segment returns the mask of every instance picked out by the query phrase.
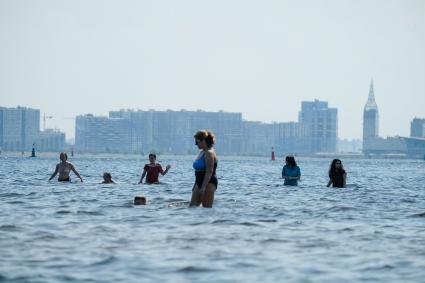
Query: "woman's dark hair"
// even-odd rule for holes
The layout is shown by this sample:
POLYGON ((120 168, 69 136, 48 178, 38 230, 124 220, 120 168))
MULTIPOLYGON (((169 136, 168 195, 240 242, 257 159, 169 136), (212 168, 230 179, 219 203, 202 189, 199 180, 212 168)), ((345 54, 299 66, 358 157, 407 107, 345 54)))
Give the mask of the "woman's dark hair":
POLYGON ((286 156, 285 160, 290 167, 292 168, 296 166, 297 166, 297 164, 295 160, 294 156, 286 156))
POLYGON ((65 159, 65 162, 68 158, 67 153, 65 152, 61 152, 60 155, 60 159, 62 159, 62 155, 65 159))
POLYGON ((329 171, 329 177, 331 178, 335 175, 337 171, 336 164, 338 162, 340 162, 342 166, 342 163, 340 159, 333 159, 333 161, 331 163, 329 171))
POLYGON ((104 175, 105 176, 109 179, 112 179, 112 177, 111 173, 107 172, 105 172, 104 175))
POLYGON ((151 156, 154 157, 156 159, 157 158, 155 153, 150 153, 149 156, 150 158, 151 156))
POLYGON ((213 133, 211 131, 205 130, 199 130, 194 136, 195 139, 200 141, 205 140, 206 143, 208 148, 210 148, 214 145, 215 141, 215 137, 213 133))

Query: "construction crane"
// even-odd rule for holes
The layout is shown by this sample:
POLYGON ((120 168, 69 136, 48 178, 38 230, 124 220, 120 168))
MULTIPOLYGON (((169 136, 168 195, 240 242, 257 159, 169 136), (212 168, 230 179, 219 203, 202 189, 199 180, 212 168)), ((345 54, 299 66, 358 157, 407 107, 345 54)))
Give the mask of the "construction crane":
POLYGON ((52 116, 46 116, 46 113, 44 113, 42 119, 43 117, 43 131, 47 130, 46 129, 46 121, 47 119, 51 119, 54 117, 52 116))

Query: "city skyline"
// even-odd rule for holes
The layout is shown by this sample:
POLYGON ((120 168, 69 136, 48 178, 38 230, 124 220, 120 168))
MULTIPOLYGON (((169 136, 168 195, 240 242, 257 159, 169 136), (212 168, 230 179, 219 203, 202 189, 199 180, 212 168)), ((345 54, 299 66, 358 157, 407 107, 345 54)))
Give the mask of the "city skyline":
POLYGON ((134 153, 147 152, 177 153, 182 154, 197 152, 193 145, 193 134, 200 129, 207 129, 212 131, 218 140, 215 147, 220 154, 263 154, 269 152, 272 146, 277 154, 302 154, 337 153, 338 121, 338 110, 328 106, 328 102, 316 100, 313 101, 302 101, 297 122, 265 123, 244 120, 241 113, 220 111, 216 112, 179 110, 181 111, 127 110, 110 111, 108 117, 87 114, 76 117, 76 129, 75 150, 83 152, 130 152, 134 153))
MULTIPOLYGON (((72 120, 72 127, 68 131, 63 127, 56 125, 51 127, 49 120, 54 118, 41 109, 37 109, 40 111, 40 130, 58 130, 63 131, 66 135, 66 140, 75 140, 75 121, 78 116, 91 115, 98 117, 109 117, 110 113, 116 111, 116 110, 109 109, 104 113, 99 114, 94 112, 79 113, 74 117, 67 117, 66 120, 72 120)), ((295 122, 299 118, 298 115, 290 120, 284 121, 272 121, 250 120, 246 118, 242 112, 230 111, 226 111, 222 109, 217 110, 193 109, 184 109, 186 108, 178 109, 152 109, 130 108, 122 108, 118 111, 169 111, 177 112, 179 111, 198 112, 214 112, 237 113, 242 115, 242 120, 251 122, 255 122, 267 124, 286 123, 295 122)), ((373 78, 370 82, 369 90, 369 94, 367 97, 367 107, 371 100, 371 94, 372 92, 373 103, 376 105, 374 94, 374 85, 373 78)), ((411 131, 410 124, 414 119, 424 120, 418 116, 414 116, 405 127, 409 134, 403 135, 397 133, 391 136, 409 136, 411 131)), ((364 117, 362 121, 363 125, 362 130, 363 134, 359 137, 349 138, 338 135, 338 139, 343 140, 360 140, 364 139, 364 117)), ((17 105, 13 106, 0 105, 0 107, 19 108, 19 107, 26 108, 34 108, 27 105, 17 105)), ((376 122, 377 128, 380 128, 380 118, 379 116, 376 122)), ((381 135, 384 137, 391 137, 389 136, 381 135)), ((362 112, 364 116, 364 108, 362 112)), ((314 100, 319 100, 315 98, 314 100)))
POLYGON ((421 1, 252 1, 217 1, 213 3, 205 1, 168 1, 162 2, 140 1, 36 1, 5 1, 0 2, 0 100, 0 105, 11 107, 22 105, 40 109, 54 118, 47 121, 49 127, 58 127, 66 131, 68 138, 74 135, 73 120, 78 114, 89 113, 106 115, 110 109, 203 109, 207 111, 223 110, 243 113, 246 119, 265 122, 294 120, 300 101, 317 99, 328 101, 340 110, 340 138, 362 138, 362 111, 367 94, 370 78, 374 77, 376 102, 380 105, 381 136, 408 135, 408 123, 415 117, 424 117, 425 93, 425 16, 425 2, 421 1))

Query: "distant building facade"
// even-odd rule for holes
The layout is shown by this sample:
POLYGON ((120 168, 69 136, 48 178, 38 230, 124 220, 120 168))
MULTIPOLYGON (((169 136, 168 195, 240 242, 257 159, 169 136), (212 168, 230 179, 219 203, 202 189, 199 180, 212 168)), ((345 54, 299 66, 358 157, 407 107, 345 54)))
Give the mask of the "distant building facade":
POLYGON ((410 133, 410 137, 415 138, 413 137, 420 138, 425 138, 425 119, 414 118, 411 123, 410 133))
POLYGON ((57 130, 50 129, 46 129, 46 130, 40 132, 39 135, 38 142, 37 140, 36 147, 37 151, 51 152, 54 151, 63 151, 66 149, 65 138, 65 133, 57 130))
POLYGON ((222 111, 216 112, 179 110, 181 111, 129 110, 109 111, 109 117, 98 117, 91 115, 78 116, 76 120, 76 138, 75 142, 77 150, 91 152, 129 152, 140 153, 155 152, 184 154, 197 152, 192 136, 197 130, 204 129, 213 131, 216 137, 215 149, 221 154, 269 154, 273 146, 277 154, 307 154, 319 152, 335 152, 337 135, 337 109, 329 108, 327 102, 317 101, 311 102, 303 102, 303 107, 300 116, 303 121, 282 123, 265 123, 249 121, 243 121, 241 113, 227 112, 222 111))
POLYGON ((216 137, 216 149, 223 153, 239 153, 242 134, 242 113, 236 113, 224 112, 188 111, 184 110, 176 111, 169 110, 165 111, 158 111, 150 110, 146 111, 140 110, 135 111, 131 110, 109 111, 109 119, 116 118, 127 120, 130 125, 131 131, 131 150, 134 152, 147 152, 154 151, 185 154, 196 150, 193 143, 193 136, 197 130, 204 129, 213 131, 216 137))
POLYGON ((99 152, 122 153, 131 152, 130 141, 131 134, 130 127, 128 120, 119 118, 98 117, 89 114, 87 115, 76 116, 76 120, 75 145, 77 149, 83 152, 99 152))
POLYGON ((362 151, 362 147, 363 143, 361 139, 355 139, 351 140, 345 139, 338 139, 338 152, 341 153, 361 153, 362 151))
POLYGON ((316 153, 320 152, 333 153, 337 151, 338 125, 338 112, 336 108, 328 108, 328 102, 324 101, 315 100, 313 101, 302 101, 301 110, 299 114, 299 122, 303 124, 308 134, 307 138, 309 141, 307 145, 307 150, 311 153, 316 153))
POLYGON ((30 151, 32 147, 37 141, 39 137, 40 127, 40 111, 37 109, 22 107, 12 108, 0 107, 0 146, 3 150, 12 151, 30 151))

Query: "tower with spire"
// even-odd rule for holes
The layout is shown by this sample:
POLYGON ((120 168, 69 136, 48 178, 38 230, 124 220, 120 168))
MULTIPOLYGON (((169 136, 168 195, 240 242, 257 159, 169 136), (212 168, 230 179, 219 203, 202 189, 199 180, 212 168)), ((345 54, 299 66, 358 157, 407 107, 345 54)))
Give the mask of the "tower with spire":
POLYGON ((370 85, 369 93, 367 102, 364 108, 363 117, 363 151, 367 153, 368 146, 368 142, 372 141, 379 137, 379 114, 377 105, 375 100, 374 89, 373 79, 372 78, 370 85))

